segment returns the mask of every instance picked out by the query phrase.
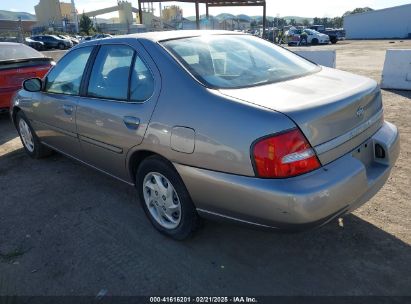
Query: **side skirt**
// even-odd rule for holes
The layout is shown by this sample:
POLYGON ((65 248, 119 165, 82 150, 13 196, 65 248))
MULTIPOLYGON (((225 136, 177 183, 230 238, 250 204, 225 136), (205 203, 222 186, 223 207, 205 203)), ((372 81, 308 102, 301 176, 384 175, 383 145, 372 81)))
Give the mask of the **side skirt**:
POLYGON ((131 186, 135 186, 135 184, 127 181, 116 176, 90 164, 73 156, 62 151, 44 142, 40 142, 51 149, 56 151, 64 155, 65 156, 77 161, 90 167, 113 178, 123 182, 131 186))

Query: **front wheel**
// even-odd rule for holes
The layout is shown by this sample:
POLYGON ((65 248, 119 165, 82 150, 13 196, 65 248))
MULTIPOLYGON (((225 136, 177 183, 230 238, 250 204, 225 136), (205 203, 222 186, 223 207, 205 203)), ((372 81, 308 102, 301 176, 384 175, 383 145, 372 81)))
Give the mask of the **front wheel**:
POLYGON ((177 240, 182 240, 190 237, 199 226, 200 220, 189 194, 181 178, 175 169, 169 162, 158 156, 152 156, 142 162, 137 171, 136 184, 140 201, 146 214, 155 228, 164 234, 177 240))
POLYGON ((53 152, 50 149, 43 145, 42 145, 31 126, 29 121, 26 117, 23 112, 19 111, 16 116, 16 126, 21 139, 21 141, 26 152, 29 156, 36 159, 44 157, 49 155, 53 152))
POLYGON ((58 47, 60 50, 64 50, 65 49, 65 45, 63 43, 59 43, 58 46, 58 47))
POLYGON ((311 44, 314 45, 318 45, 319 44, 319 40, 316 38, 312 39, 312 40, 311 44))

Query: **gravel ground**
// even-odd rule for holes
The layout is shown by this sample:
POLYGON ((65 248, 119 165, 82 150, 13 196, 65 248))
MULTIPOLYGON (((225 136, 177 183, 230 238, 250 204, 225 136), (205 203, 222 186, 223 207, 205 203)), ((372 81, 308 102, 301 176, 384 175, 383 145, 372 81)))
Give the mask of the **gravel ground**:
MULTIPOLYGON (((364 206, 345 218, 343 227, 334 222, 320 229, 298 234, 272 233, 224 223, 208 222, 195 238, 185 242, 175 242, 157 233, 151 226, 140 207, 133 188, 57 154, 42 160, 33 160, 26 156, 6 114, 0 117, 0 295, 96 295, 102 290, 110 295, 182 295, 191 294, 216 295, 411 295, 411 204, 410 125, 411 113, 411 92, 399 91, 384 91, 385 118, 400 127, 402 152, 388 182, 380 192, 364 206)), ((390 43, 386 41, 346 41, 335 46, 315 47, 337 49, 337 67, 379 80, 386 48, 411 48, 411 41, 390 43)))

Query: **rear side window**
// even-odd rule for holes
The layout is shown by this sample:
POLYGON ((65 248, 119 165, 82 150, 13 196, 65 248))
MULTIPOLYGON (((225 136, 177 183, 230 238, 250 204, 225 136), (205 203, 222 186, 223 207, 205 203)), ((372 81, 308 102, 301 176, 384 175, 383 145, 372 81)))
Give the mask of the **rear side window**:
POLYGON ((131 101, 138 102, 142 102, 150 98, 153 93, 154 89, 154 80, 152 75, 150 71, 144 63, 140 58, 141 57, 136 57, 134 68, 132 72, 130 87, 130 97, 131 101))
POLYGON ((100 49, 95 61, 91 74, 88 89, 88 96, 99 98, 119 100, 128 100, 128 89, 130 70, 134 54, 134 50, 128 46, 122 45, 103 45, 100 49))
POLYGON ((46 92, 53 93, 71 95, 79 95, 80 88, 81 82, 86 65, 92 51, 94 47, 84 47, 70 52, 60 60, 56 66, 54 67, 48 75, 46 81, 46 92))

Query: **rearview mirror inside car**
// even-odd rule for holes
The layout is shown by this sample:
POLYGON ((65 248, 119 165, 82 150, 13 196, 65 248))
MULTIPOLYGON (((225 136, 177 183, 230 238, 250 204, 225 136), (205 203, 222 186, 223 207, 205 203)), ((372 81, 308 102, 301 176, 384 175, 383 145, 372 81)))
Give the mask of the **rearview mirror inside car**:
POLYGON ((30 78, 32 79, 28 79, 23 82, 23 86, 24 90, 31 92, 38 92, 40 91, 42 87, 42 83, 41 79, 37 78, 30 78))

